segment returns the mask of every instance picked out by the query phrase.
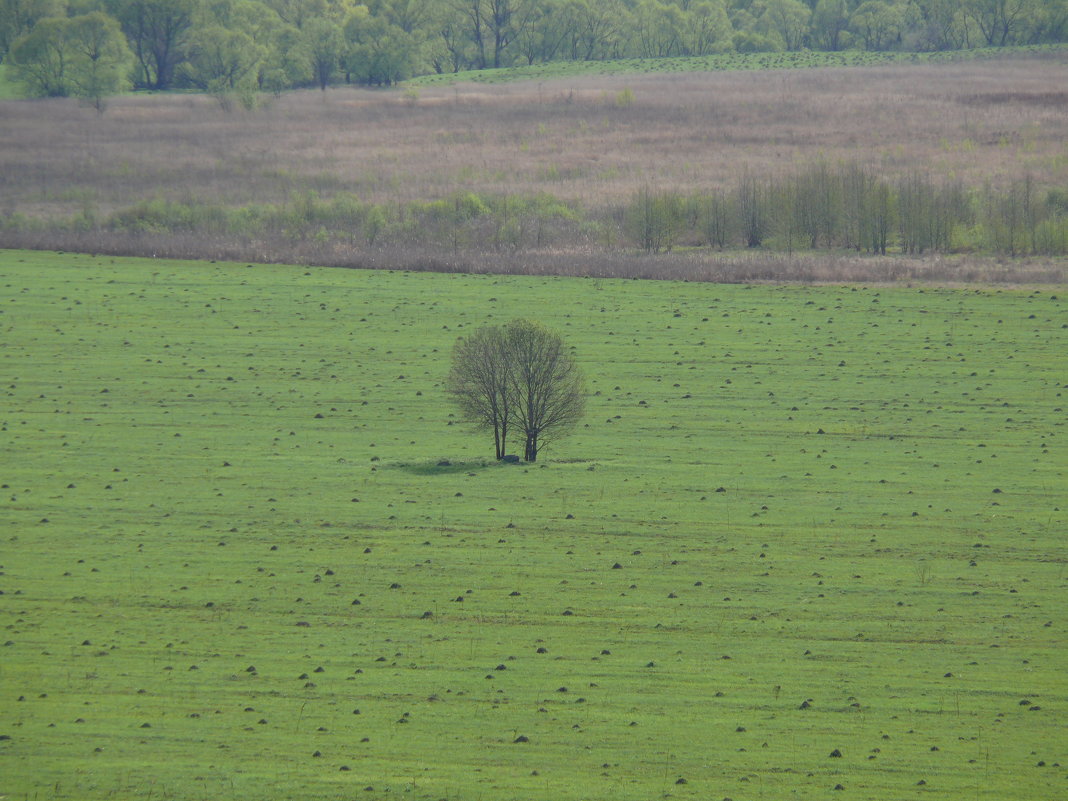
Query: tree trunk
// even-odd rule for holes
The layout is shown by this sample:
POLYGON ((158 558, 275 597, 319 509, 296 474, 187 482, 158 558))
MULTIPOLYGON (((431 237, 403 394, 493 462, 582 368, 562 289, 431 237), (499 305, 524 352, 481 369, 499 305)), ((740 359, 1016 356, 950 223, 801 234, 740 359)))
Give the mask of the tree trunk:
POLYGON ((507 419, 502 419, 495 423, 494 430, 496 453, 496 457, 498 461, 505 457, 507 450, 506 442, 508 428, 507 419))

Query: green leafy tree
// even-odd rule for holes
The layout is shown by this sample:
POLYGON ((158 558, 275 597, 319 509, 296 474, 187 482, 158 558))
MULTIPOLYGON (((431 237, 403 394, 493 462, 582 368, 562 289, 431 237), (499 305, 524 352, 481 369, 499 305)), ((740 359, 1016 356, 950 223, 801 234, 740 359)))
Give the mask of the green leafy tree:
POLYGON ((568 18, 571 22, 569 29, 569 41, 570 59, 575 60, 589 60, 611 58, 621 55, 625 36, 624 32, 631 18, 630 11, 618 0, 570 0, 567 7, 568 18))
POLYGON ((734 49, 739 52, 769 52, 780 51, 785 48, 780 36, 770 36, 761 30, 759 22, 754 12, 761 12, 762 8, 754 6, 749 8, 732 8, 728 14, 733 30, 731 38, 734 49))
POLYGON ((361 5, 354 0, 261 0, 276 12, 284 22, 302 30, 307 22, 314 19, 325 19, 338 25, 343 26, 351 14, 357 11, 361 5))
POLYGON ((130 83, 128 77, 133 58, 118 21, 99 10, 68 19, 65 35, 70 53, 68 69, 71 94, 89 101, 99 112, 103 112, 105 98, 126 89, 130 83))
POLYGON ((1036 11, 1033 34, 1033 42, 1063 42, 1068 40, 1068 0, 1050 0, 1040 5, 1036 11))
POLYGON ((758 19, 758 28, 767 35, 781 41, 784 49, 789 51, 798 50, 804 45, 812 12, 809 7, 799 0, 763 0, 763 9, 758 19))
POLYGON ((320 16, 325 8, 325 3, 316 2, 316 0, 263 0, 263 2, 276 12, 285 23, 299 29, 303 27, 306 20, 320 16))
POLYGON ((455 6, 450 3, 443 3, 436 7, 430 24, 431 32, 424 49, 425 56, 433 71, 439 73, 458 72, 475 64, 475 51, 466 35, 466 19, 456 12, 455 6))
POLYGON ((449 12, 441 30, 451 52, 453 61, 464 63, 477 69, 485 69, 488 65, 487 57, 486 4, 487 0, 446 0, 449 12))
POLYGON ((510 47, 536 19, 537 0, 446 0, 448 12, 446 25, 441 30, 448 38, 450 50, 454 53, 469 52, 471 65, 478 69, 507 66, 512 60, 510 47))
POLYGON ((561 0, 544 0, 534 6, 529 23, 517 36, 515 46, 519 55, 526 64, 530 65, 540 62, 547 62, 553 60, 563 47, 566 37, 566 29, 563 20, 566 13, 566 4, 561 0))
POLYGON ((963 12, 978 28, 986 45, 993 46, 1002 46, 1021 43, 1027 39, 1026 33, 1038 18, 1041 5, 1037 0, 967 0, 961 4, 963 12))
MULTIPOLYGON (((405 34, 402 44, 408 52, 405 60, 410 64, 410 74, 421 74, 436 70, 431 55, 434 51, 435 28, 438 18, 438 7, 445 5, 435 0, 377 0, 368 6, 372 15, 381 17, 405 34)), ((436 51, 440 55, 440 47, 436 51)))
POLYGON ((60 97, 69 95, 70 85, 67 69, 70 54, 67 47, 66 34, 68 23, 67 18, 46 18, 38 22, 31 31, 14 42, 9 55, 15 79, 23 84, 28 94, 40 97, 60 97))
POLYGON ((201 0, 202 4, 197 15, 195 27, 205 27, 217 25, 233 30, 239 30, 251 36, 257 43, 262 44, 285 24, 279 15, 269 6, 258 0, 201 0))
POLYGON ((105 97, 125 89, 131 56, 117 22, 102 12, 92 13, 69 18, 47 18, 38 22, 31 32, 16 41, 10 54, 17 80, 23 83, 28 94, 41 97, 72 96, 87 100, 103 112, 105 97))
POLYGON ((259 80, 261 88, 278 93, 285 88, 302 84, 310 80, 312 76, 310 64, 301 46, 301 33, 299 29, 286 23, 282 23, 267 39, 267 48, 260 70, 259 80))
POLYGON ((344 33, 338 24, 322 17, 317 17, 307 21, 301 29, 301 46, 307 60, 316 83, 324 92, 340 68, 347 49, 347 45, 344 33))
POLYGON ((253 91, 257 85, 258 69, 266 50, 257 45, 250 35, 240 30, 224 28, 220 24, 198 29, 191 35, 188 47, 188 59, 183 70, 184 78, 200 89, 221 95, 253 91))
POLYGON ((284 22, 274 9, 263 3, 255 0, 223 0, 230 6, 226 17, 230 21, 227 27, 246 33, 262 51, 255 78, 259 88, 279 92, 285 88, 307 82, 311 76, 307 61, 299 49, 299 29, 284 22))
POLYGON ((916 44, 920 49, 938 51, 959 49, 968 47, 970 40, 970 23, 962 8, 961 0, 925 0, 919 6, 920 16, 916 44))
POLYGON ((366 4, 371 15, 382 17, 392 24, 411 34, 428 30, 433 23, 435 0, 374 0, 366 4))
POLYGON ((184 61, 189 37, 198 9, 198 0, 106 0, 107 11, 119 21, 136 58, 137 70, 135 84, 142 88, 163 90, 171 87, 178 65, 184 61))
POLYGON ((682 37, 686 22, 683 10, 673 3, 665 3, 658 0, 640 0, 633 11, 633 34, 638 56, 645 58, 667 57, 682 55, 682 37))
POLYGON ((0 0, 0 61, 5 57, 16 40, 29 33, 41 19, 66 16, 67 0, 0 0))
POLYGON ((507 52, 513 43, 531 23, 536 9, 536 0, 486 0, 482 5, 485 16, 485 26, 492 41, 492 64, 495 69, 506 65, 511 62, 507 52))
POLYGON ((733 48, 731 37, 733 33, 724 3, 720 0, 698 0, 684 13, 684 24, 680 33, 681 49, 684 55, 698 56, 729 51, 733 48))
POLYGON ((350 75, 358 82, 373 85, 391 85, 408 77, 419 50, 419 43, 416 36, 380 17, 352 18, 346 29, 349 46, 345 64, 350 75))
POLYGON ((875 51, 887 50, 899 41, 905 26, 905 8, 902 4, 884 2, 884 0, 866 0, 853 13, 850 18, 850 27, 866 50, 875 51))
POLYGON ((812 45, 822 50, 837 51, 844 49, 849 43, 849 7, 846 0, 818 0, 814 8, 810 24, 810 36, 812 45))

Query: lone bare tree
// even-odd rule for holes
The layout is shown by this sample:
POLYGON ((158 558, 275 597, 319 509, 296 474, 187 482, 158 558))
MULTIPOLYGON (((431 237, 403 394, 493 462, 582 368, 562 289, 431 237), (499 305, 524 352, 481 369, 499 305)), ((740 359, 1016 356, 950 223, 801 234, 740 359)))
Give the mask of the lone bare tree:
POLYGON ((458 340, 454 349, 452 367, 447 380, 447 390, 465 418, 480 428, 493 430, 496 458, 505 458, 509 430, 521 431, 524 438, 524 461, 535 462, 540 449, 572 429, 584 413, 583 380, 581 371, 560 337, 540 324, 519 318, 502 327, 493 326, 483 327, 470 336, 458 340))
POLYGON ((479 328, 472 336, 459 338, 454 347, 451 369, 446 382, 447 391, 465 418, 479 428, 493 431, 496 457, 500 461, 505 455, 509 423, 511 415, 511 397, 506 348, 506 338, 502 329, 496 326, 479 328))
POLYGON ((583 381, 581 372, 559 336, 537 323, 520 319, 510 323, 505 328, 512 402, 510 407, 517 428, 523 432, 525 439, 524 461, 535 462, 540 448, 573 428, 584 412, 583 381))

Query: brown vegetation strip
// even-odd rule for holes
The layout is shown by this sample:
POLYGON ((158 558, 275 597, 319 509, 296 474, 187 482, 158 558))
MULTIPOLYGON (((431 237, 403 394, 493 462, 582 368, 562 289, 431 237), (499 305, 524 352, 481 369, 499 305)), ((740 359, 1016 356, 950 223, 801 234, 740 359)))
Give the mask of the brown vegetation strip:
MULTIPOLYGON (((576 78, 566 81, 420 90, 418 96, 363 90, 287 93, 256 112, 226 112, 203 96, 138 95, 115 99, 104 116, 70 101, 0 102, 0 216, 54 221, 86 213, 94 220, 152 198, 242 206, 252 203, 284 203, 296 193, 312 190, 324 197, 347 191, 370 203, 401 203, 449 197, 462 190, 487 195, 531 195, 542 191, 583 207, 592 219, 625 202, 643 185, 683 194, 732 187, 744 171, 763 176, 782 176, 820 160, 855 163, 891 179, 914 173, 959 179, 965 186, 1005 185, 1030 173, 1044 187, 1068 185, 1068 117, 1059 101, 1068 55, 936 65, 899 65, 864 68, 576 78), (625 88, 634 95, 630 104, 616 102, 625 88)), ((11 247, 37 241, 44 247, 282 261, 316 249, 307 243, 293 243, 288 254, 276 243, 141 238, 114 240, 102 231, 33 234, 0 232, 0 245, 11 247)), ((495 259, 500 272, 524 261, 537 271, 604 274, 603 269, 576 265, 621 261, 616 274, 646 270, 596 248, 590 253, 495 255, 465 254, 458 262, 440 254, 432 261, 475 269, 495 259)), ((395 266, 422 264, 423 256, 365 250, 314 255, 325 263, 395 266)), ((744 274, 754 261, 780 264, 792 257, 747 256, 706 259, 705 264, 735 263, 744 274)), ((656 260, 658 274, 696 269, 686 256, 656 260)))
POLYGON ((3 247, 66 250, 118 256, 148 256, 171 259, 214 259, 226 261, 315 265, 340 268, 402 270, 427 272, 582 277, 594 279, 670 280, 721 283, 885 283, 1043 285, 1068 283, 1068 267, 1063 260, 1043 258, 1011 259, 971 256, 858 256, 842 254, 783 254, 763 252, 718 254, 676 252, 654 255, 598 251, 527 251, 511 254, 493 252, 433 253, 411 249, 385 248, 356 252, 305 242, 253 254, 248 245, 194 236, 147 235, 136 239, 102 232, 91 238, 93 247, 85 248, 86 237, 70 233, 2 235, 3 247))

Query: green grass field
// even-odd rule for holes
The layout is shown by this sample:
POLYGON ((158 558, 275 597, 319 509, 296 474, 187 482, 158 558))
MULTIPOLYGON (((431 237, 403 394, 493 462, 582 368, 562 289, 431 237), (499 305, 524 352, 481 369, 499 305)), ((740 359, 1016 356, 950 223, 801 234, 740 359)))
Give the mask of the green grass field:
POLYGON ((11 799, 656 799, 1052 799, 1068 795, 1068 674, 1065 397, 1068 368, 1068 305, 1063 288, 1003 289, 759 286, 394 273, 177 262, 0 251, 0 522, 0 797, 11 799), (492 442, 455 422, 440 387, 456 336, 518 315, 539 319, 574 344, 591 392, 585 425, 532 466, 492 464, 492 442))
POLYGON ((705 56, 638 59, 620 59, 600 61, 558 61, 505 68, 423 75, 407 81, 407 85, 448 85, 461 82, 490 83, 504 83, 520 80, 544 80, 593 75, 652 74, 749 70, 773 70, 830 67, 852 67, 899 63, 932 63, 1003 57, 1010 55, 1053 53, 1064 49, 1064 45, 1036 45, 1032 46, 976 48, 968 50, 925 53, 852 50, 833 52, 803 50, 786 52, 728 53, 705 56))

